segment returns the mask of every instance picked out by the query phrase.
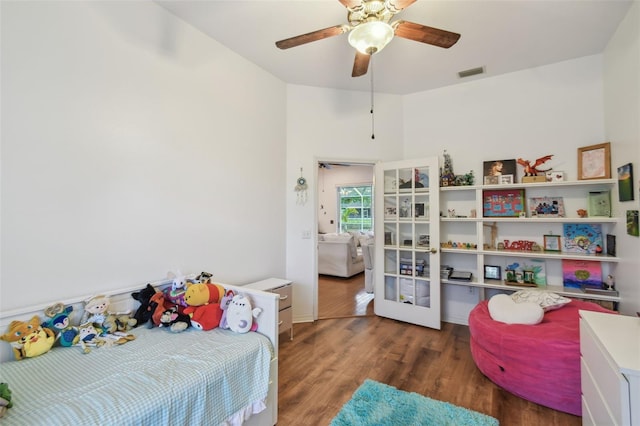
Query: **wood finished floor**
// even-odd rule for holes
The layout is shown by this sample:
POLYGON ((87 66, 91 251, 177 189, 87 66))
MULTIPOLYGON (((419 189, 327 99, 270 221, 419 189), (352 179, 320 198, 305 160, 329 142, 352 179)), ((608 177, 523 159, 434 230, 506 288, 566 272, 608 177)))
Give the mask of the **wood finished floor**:
MULTIPOLYGON (((298 425, 327 425, 362 382, 368 378, 439 400, 448 402, 493 416, 504 426, 519 425, 576 426, 581 424, 581 418, 537 405, 510 394, 492 383, 479 371, 473 362, 469 349, 469 331, 467 326, 442 323, 442 331, 416 326, 369 314, 364 316, 355 316, 319 320, 313 323, 295 323, 295 340, 281 339, 279 351, 279 426, 298 425)), ((341 301, 357 299, 339 293, 341 301)), ((326 303, 324 307, 329 313, 331 308, 326 303)), ((359 311, 352 305, 351 312, 359 311)))
POLYGON ((375 315, 373 309, 373 294, 366 293, 364 289, 364 272, 349 278, 342 278, 325 275, 319 275, 318 280, 318 319, 350 317, 355 316, 375 315))

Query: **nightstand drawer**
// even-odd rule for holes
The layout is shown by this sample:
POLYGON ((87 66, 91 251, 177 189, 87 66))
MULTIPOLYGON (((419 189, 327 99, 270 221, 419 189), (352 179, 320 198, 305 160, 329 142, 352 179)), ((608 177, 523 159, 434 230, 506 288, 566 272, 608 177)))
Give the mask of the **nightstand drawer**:
POLYGON ((280 299, 279 304, 279 309, 282 310, 291 307, 292 295, 292 285, 287 285, 282 287, 276 288, 272 290, 275 293, 279 294, 280 299))
POLYGON ((279 333, 289 330, 291 330, 292 326, 292 308, 288 307, 280 310, 279 315, 279 333))

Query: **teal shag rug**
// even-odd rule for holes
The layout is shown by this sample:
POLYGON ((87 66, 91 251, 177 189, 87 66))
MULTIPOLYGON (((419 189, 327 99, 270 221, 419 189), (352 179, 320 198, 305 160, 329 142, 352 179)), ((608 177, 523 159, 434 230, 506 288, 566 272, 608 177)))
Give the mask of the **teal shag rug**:
POLYGON ((499 426, 498 420, 490 416, 445 402, 434 400, 416 393, 410 393, 399 390, 394 387, 368 379, 367 378, 332 421, 330 426, 446 426, 499 426))

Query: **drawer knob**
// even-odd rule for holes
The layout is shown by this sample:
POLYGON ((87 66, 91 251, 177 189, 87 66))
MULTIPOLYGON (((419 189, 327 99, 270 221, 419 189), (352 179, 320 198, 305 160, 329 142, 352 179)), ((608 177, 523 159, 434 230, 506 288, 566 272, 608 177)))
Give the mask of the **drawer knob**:
POLYGON ((284 300, 288 299, 288 295, 281 295, 280 298, 280 300, 284 300))
POLYGON ((278 326, 282 325, 284 321, 282 319, 280 322, 279 320, 278 326))

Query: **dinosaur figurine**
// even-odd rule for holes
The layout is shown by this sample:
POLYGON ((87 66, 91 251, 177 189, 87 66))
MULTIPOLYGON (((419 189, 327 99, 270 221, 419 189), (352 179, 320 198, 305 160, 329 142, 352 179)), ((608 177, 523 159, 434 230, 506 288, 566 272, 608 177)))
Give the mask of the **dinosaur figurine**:
POLYGON ((526 161, 521 158, 517 158, 517 163, 524 167, 524 176, 536 176, 540 174, 551 170, 551 168, 543 170, 536 169, 540 166, 551 159, 554 155, 548 155, 537 159, 533 162, 526 161))

